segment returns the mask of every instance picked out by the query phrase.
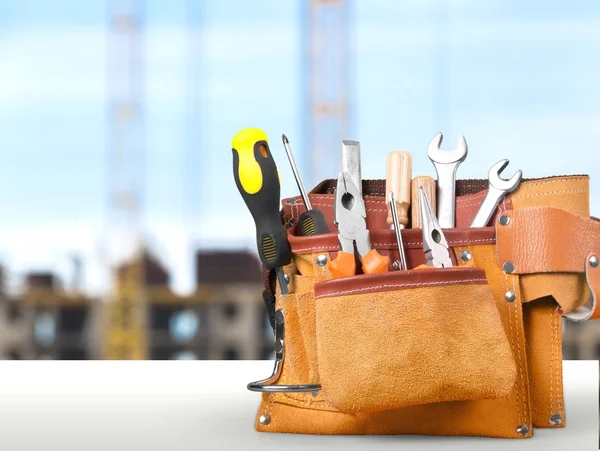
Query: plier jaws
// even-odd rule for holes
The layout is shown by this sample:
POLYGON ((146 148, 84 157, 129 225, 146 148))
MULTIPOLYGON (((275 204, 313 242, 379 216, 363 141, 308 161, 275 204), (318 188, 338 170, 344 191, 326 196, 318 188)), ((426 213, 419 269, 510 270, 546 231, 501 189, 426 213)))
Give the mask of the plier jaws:
POLYGON ((421 207, 421 214, 423 245, 423 250, 425 254, 427 265, 439 268, 450 267, 454 266, 450 257, 448 243, 436 217, 433 213, 432 209, 424 189, 420 187, 419 192, 421 207))
POLYGON ((348 173, 341 172, 338 177, 335 199, 334 208, 335 223, 338 228, 338 237, 341 248, 343 252, 354 253, 354 243, 356 243, 357 250, 361 258, 371 250, 370 243, 370 235, 366 225, 366 210, 364 202, 356 186, 348 173))
POLYGON ((371 249, 370 240, 370 234, 366 224, 366 209, 362 195, 347 172, 341 172, 338 177, 334 205, 334 221, 338 228, 338 240, 341 249, 336 258, 330 261, 328 265, 333 277, 348 277, 356 274, 356 265, 354 253, 354 246, 355 242, 362 265, 363 273, 368 274, 388 272, 389 258, 378 253, 375 249, 371 249))

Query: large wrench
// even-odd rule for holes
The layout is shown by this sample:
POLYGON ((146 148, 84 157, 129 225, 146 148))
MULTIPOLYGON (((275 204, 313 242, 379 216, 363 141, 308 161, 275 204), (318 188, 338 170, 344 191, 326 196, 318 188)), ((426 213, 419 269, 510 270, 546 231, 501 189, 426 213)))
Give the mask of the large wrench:
POLYGON ((470 227, 486 227, 495 212, 497 207, 504 196, 516 190, 520 183, 522 178, 522 172, 520 169, 511 179, 507 180, 500 178, 500 173, 509 165, 509 160, 504 159, 493 165, 488 174, 489 184, 488 190, 484 199, 475 217, 472 222, 470 227))
POLYGON ((455 179, 458 166, 466 159, 468 152, 468 148, 464 136, 461 136, 455 149, 451 151, 443 151, 439 148, 443 138, 442 133, 437 133, 429 144, 427 151, 428 156, 432 162, 436 170, 438 178, 437 183, 437 207, 438 221, 441 228, 451 228, 455 227, 455 179))

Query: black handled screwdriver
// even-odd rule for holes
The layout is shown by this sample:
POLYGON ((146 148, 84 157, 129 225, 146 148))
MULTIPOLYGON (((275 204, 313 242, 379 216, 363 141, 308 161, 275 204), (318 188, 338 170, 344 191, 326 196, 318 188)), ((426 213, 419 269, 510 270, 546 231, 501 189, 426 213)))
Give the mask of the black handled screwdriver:
POLYGON ((318 209, 312 209, 310 201, 306 192, 296 164, 288 139, 285 134, 282 134, 282 140, 296 181, 303 201, 306 207, 306 211, 300 216, 299 221, 300 234, 303 236, 308 236, 329 233, 329 229, 326 223, 324 215, 322 211, 318 209))
POLYGON ((282 295, 287 296, 288 290, 283 267, 291 262, 291 252, 285 229, 282 224, 279 210, 280 200, 280 184, 276 165, 270 151, 266 134, 261 130, 253 128, 248 128, 242 130, 235 135, 232 141, 233 163, 233 171, 236 184, 240 193, 255 221, 258 252, 263 265, 269 269, 275 269, 279 283, 282 295))

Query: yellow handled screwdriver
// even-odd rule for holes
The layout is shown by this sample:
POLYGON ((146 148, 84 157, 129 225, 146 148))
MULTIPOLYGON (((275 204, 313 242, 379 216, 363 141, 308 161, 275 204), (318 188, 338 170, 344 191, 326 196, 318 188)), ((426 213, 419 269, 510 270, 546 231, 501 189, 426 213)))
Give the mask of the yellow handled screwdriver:
POLYGON ((280 186, 279 177, 276 165, 269 148, 267 136, 264 131, 254 128, 246 128, 237 133, 232 140, 233 164, 233 171, 236 184, 241 195, 253 217, 255 223, 257 244, 259 256, 264 266, 269 269, 275 269, 279 283, 282 295, 287 296, 288 290, 283 267, 291 262, 291 252, 285 229, 282 224, 279 210, 280 198, 280 186))

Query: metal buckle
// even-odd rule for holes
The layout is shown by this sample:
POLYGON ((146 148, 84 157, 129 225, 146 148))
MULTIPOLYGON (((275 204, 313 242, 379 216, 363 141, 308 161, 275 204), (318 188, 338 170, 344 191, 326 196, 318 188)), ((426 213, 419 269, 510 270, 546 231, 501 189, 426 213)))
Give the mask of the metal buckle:
POLYGON ((593 315, 597 307, 597 301, 595 294, 597 287, 593 285, 590 273, 592 271, 600 271, 598 264, 599 258, 597 254, 591 251, 587 256, 585 262, 587 283, 590 289, 590 299, 586 305, 578 307, 570 313, 562 315, 568 320, 574 322, 581 322, 589 320, 593 315))
POLYGON ((252 382, 247 385, 248 390, 256 392, 285 392, 289 393, 308 392, 313 392, 321 390, 321 384, 285 385, 276 385, 275 383, 279 378, 281 374, 285 355, 284 336, 284 312, 279 308, 275 313, 274 317, 275 327, 275 341, 274 345, 275 351, 275 361, 273 373, 269 378, 263 380, 252 382))

